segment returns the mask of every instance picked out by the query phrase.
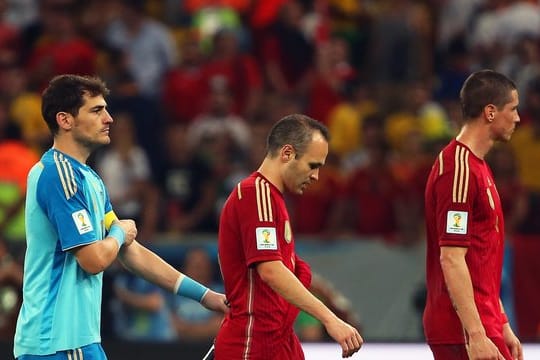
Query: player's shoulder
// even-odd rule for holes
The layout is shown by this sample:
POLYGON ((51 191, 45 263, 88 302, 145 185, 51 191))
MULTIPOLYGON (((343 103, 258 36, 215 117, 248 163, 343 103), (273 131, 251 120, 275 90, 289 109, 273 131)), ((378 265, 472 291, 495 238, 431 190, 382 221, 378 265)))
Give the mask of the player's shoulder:
POLYGON ((235 197, 239 200, 246 198, 251 198, 259 196, 262 194, 266 194, 270 197, 270 191, 271 187, 269 181, 257 172, 255 172, 238 183, 232 193, 236 195, 235 197))
POLYGON ((436 160, 436 164, 438 168, 440 173, 455 172, 457 168, 457 170, 461 169, 465 170, 469 168, 474 161, 472 160, 476 158, 469 148, 465 145, 453 139, 446 147, 444 147, 438 155, 436 160))
POLYGON ((469 193, 474 190, 474 185, 479 177, 482 173, 481 166, 481 160, 475 156, 473 152, 464 144, 457 141, 453 140, 439 153, 431 171, 428 183, 428 187, 435 186, 445 192, 450 191, 455 201, 460 202, 465 202, 469 193))
POLYGON ((42 168, 40 178, 41 185, 50 188, 61 187, 63 190, 67 198, 74 196, 79 187, 81 174, 80 170, 80 163, 74 159, 52 148, 43 155, 39 164, 42 168))

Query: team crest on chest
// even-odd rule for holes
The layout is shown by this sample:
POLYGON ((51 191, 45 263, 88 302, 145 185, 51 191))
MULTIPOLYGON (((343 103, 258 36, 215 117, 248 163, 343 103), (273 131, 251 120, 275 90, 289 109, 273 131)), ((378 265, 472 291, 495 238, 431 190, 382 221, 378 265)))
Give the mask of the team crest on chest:
POLYGON ((290 243, 292 239, 292 232, 289 220, 286 220, 284 228, 284 237, 287 243, 290 243))

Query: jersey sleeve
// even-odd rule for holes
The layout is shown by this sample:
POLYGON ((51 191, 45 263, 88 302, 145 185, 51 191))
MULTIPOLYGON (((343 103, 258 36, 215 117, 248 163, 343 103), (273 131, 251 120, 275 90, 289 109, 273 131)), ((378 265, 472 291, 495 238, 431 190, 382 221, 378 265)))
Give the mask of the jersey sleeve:
POLYGON ((312 275, 311 268, 308 263, 301 258, 296 254, 295 255, 295 274, 296 276, 304 286, 308 289, 310 288, 312 280, 312 275))
POLYGON ((92 212, 88 203, 85 197, 80 176, 77 171, 64 171, 66 169, 46 168, 39 180, 37 191, 37 200, 38 202, 57 231, 61 249, 64 251, 83 245, 91 243, 101 239, 101 229, 100 224, 96 224, 92 217, 92 212))
POLYGON ((242 189, 241 199, 238 200, 239 208, 239 221, 241 233, 242 245, 244 250, 246 261, 246 265, 250 266, 258 262, 265 261, 282 260, 278 237, 277 216, 275 202, 271 195, 270 186, 266 181, 262 180, 255 183, 255 187, 247 186, 242 189))
POLYGON ((434 189, 434 195, 436 199, 436 207, 437 229, 440 246, 452 246, 469 247, 472 222, 472 215, 473 203, 477 193, 477 187, 473 172, 471 172, 467 162, 458 165, 440 175, 435 184, 434 189))

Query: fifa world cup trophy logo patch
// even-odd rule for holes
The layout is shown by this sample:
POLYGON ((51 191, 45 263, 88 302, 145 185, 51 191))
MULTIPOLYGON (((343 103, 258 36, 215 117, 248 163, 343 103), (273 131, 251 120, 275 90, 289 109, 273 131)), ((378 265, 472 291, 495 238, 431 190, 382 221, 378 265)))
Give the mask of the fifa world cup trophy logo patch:
POLYGON ((262 232, 263 238, 263 242, 267 244, 271 243, 270 242, 270 232, 266 229, 265 228, 262 232))
POLYGON ((451 234, 466 234, 468 225, 468 211, 450 210, 447 214, 446 229, 446 233, 451 234))
POLYGON ((453 216, 454 222, 453 226, 457 228, 461 228, 461 215, 459 213, 455 213, 453 216))
POLYGON ((93 231, 93 227, 89 217, 88 212, 84 209, 76 211, 72 214, 72 216, 73 220, 78 231, 81 235, 85 233, 87 233, 93 231))

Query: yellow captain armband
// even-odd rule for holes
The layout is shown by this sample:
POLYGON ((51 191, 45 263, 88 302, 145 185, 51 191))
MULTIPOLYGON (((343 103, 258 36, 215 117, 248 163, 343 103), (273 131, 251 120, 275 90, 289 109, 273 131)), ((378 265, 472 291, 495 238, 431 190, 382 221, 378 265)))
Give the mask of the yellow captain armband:
POLYGON ((105 214, 104 221, 104 225, 107 232, 109 231, 114 220, 118 220, 118 218, 114 212, 113 210, 112 210, 105 214))

